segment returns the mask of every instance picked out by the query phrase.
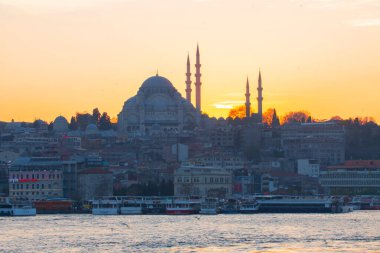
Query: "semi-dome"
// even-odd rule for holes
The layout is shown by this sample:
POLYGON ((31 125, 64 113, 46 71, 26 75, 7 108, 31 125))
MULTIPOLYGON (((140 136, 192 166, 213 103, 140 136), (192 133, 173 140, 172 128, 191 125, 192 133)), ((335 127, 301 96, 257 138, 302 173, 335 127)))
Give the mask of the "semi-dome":
POLYGON ((68 127, 68 122, 65 117, 61 116, 58 116, 54 121, 53 126, 53 130, 56 131, 60 132, 67 131, 68 127))
POLYGON ((166 78, 161 76, 156 75, 149 78, 144 81, 140 89, 159 88, 167 88, 174 89, 174 87, 172 83, 166 78))

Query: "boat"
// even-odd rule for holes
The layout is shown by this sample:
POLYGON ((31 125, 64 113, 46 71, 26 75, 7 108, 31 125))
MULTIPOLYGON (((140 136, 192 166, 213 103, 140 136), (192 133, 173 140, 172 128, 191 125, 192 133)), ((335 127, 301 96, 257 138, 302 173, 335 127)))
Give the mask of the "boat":
POLYGON ((361 198, 360 199, 360 209, 363 210, 380 210, 380 198, 378 197, 363 197, 361 198))
POLYGON ((73 204, 72 200, 68 199, 60 198, 55 198, 53 199, 37 200, 33 202, 34 205, 36 209, 37 214, 53 214, 72 213, 73 211, 73 204))
POLYGON ((339 203, 334 201, 331 197, 298 196, 265 196, 257 200, 260 205, 259 212, 280 213, 330 213, 341 212, 341 209, 339 209, 339 203))
POLYGON ((0 216, 13 216, 13 212, 12 205, 9 203, 0 203, 0 216))
POLYGON ((36 214, 36 208, 35 208, 30 205, 28 205, 20 203, 15 203, 5 202, 0 204, 0 216, 35 216, 36 214))
POLYGON ((119 200, 115 198, 104 198, 106 199, 102 199, 94 200, 92 203, 92 214, 95 215, 115 215, 119 214, 120 204, 120 200, 119 200))
POLYGON ((35 216, 37 212, 36 213, 36 208, 35 208, 30 205, 22 205, 16 204, 12 206, 13 216, 35 216))
POLYGON ((143 213, 146 214, 165 214, 166 210, 166 205, 171 202, 170 201, 164 197, 144 197, 144 199, 143 201, 145 205, 143 209, 143 213))
POLYGON ((171 202, 166 205, 166 209, 165 213, 171 215, 186 215, 199 213, 200 206, 200 202, 201 201, 192 199, 189 197, 174 197, 171 202))
POLYGON ((221 210, 219 211, 223 214, 238 214, 239 212, 239 201, 235 199, 227 199, 221 206, 221 210))
POLYGON ((139 214, 143 214, 143 210, 145 206, 145 204, 143 203, 141 198, 126 198, 128 199, 123 199, 120 208, 120 214, 124 215, 139 214))
POLYGON ((258 202, 254 201, 248 201, 240 203, 239 210, 240 213, 246 214, 257 213, 259 210, 259 206, 260 206, 258 202))
POLYGON ((217 198, 206 198, 201 204, 199 214, 215 215, 219 213, 219 202, 217 198))

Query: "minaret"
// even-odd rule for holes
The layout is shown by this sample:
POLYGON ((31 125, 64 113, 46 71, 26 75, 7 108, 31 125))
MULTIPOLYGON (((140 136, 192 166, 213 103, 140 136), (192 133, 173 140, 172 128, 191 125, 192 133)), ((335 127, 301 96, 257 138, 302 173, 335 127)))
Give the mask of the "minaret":
POLYGON ((262 100, 263 102, 262 91, 263 90, 262 85, 261 72, 259 69, 258 85, 258 89, 257 87, 258 93, 258 98, 257 96, 258 106, 258 115, 259 117, 261 123, 262 121, 262 100))
POLYGON ((187 60, 187 64, 186 81, 186 91, 185 89, 186 93, 186 99, 190 104, 191 102, 191 91, 192 93, 191 84, 192 83, 191 80, 190 63, 189 56, 188 54, 187 60))
POLYGON ((251 116, 250 107, 251 106, 250 99, 249 83, 249 81, 247 76, 246 91, 246 95, 245 93, 246 99, 245 107, 246 111, 246 118, 249 118, 251 116))
POLYGON ((195 81, 196 93, 196 108, 198 112, 201 112, 201 82, 200 80, 201 76, 200 69, 201 65, 200 62, 200 58, 199 47, 197 43, 196 61, 195 68, 196 66, 196 71, 195 75, 196 79, 195 81))

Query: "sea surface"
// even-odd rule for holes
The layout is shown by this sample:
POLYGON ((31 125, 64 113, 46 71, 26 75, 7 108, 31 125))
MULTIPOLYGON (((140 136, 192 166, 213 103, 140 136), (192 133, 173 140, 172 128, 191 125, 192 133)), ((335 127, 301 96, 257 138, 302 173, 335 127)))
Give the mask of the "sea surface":
POLYGON ((250 214, 242 215, 238 214, 207 216, 203 215, 179 216, 155 215, 112 216, 94 216, 90 214, 56 215, 38 215, 34 217, 0 217, 0 252, 361 252, 380 252, 380 211, 356 211, 351 213, 341 214, 250 214))

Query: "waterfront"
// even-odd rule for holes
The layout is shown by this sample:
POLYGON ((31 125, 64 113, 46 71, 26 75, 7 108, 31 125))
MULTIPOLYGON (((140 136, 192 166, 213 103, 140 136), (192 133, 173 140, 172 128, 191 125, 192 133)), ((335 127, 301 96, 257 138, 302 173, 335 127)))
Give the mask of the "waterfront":
POLYGON ((192 252, 196 251, 209 252, 347 252, 378 252, 380 248, 380 213, 376 211, 356 211, 351 213, 339 214, 268 214, 203 216, 199 215, 185 216, 152 215, 124 216, 62 215, 40 215, 33 217, 0 217, 1 230, 0 235, 0 252, 133 252, 192 252))

